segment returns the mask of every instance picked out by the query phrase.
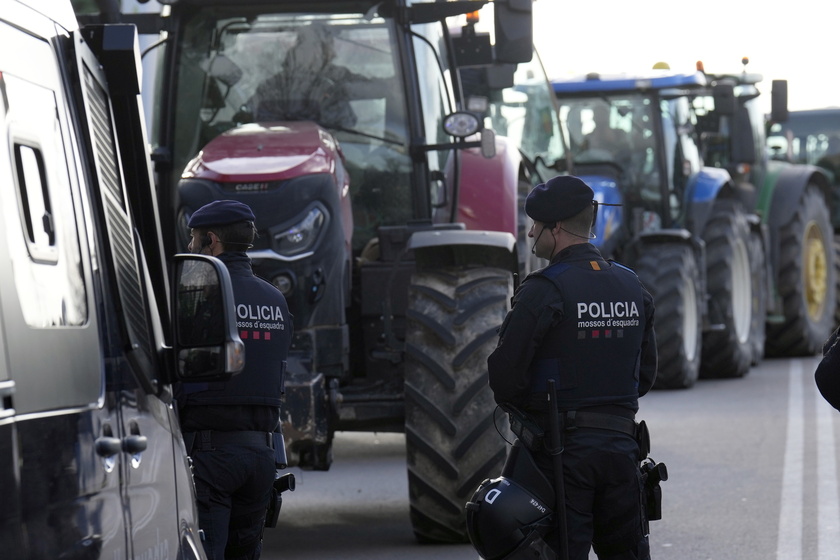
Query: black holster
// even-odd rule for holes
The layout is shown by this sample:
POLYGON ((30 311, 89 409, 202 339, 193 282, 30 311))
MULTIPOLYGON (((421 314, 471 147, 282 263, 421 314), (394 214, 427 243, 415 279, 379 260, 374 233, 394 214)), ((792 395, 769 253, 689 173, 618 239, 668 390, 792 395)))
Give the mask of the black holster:
MULTIPOLYGON (((265 527, 270 528, 275 528, 277 524, 282 503, 282 494, 287 491, 295 491, 295 476, 291 473, 280 475, 278 470, 272 489, 265 520, 265 527)), ((274 452, 276 469, 282 469, 286 468, 288 463, 282 426, 281 424, 272 435, 272 445, 274 452)))
POLYGON ((278 522, 282 501, 282 493, 286 491, 295 491, 295 476, 291 473, 286 473, 276 478, 273 484, 265 520, 265 527, 270 528, 275 528, 278 522))
POLYGON ((662 494, 660 482, 668 479, 667 467, 662 463, 657 463, 649 457, 642 462, 640 469, 644 486, 643 500, 647 521, 658 520, 662 519, 662 494))
POLYGON ((645 531, 649 532, 648 522, 662 519, 662 491, 659 483, 668 479, 667 469, 665 463, 656 463, 654 459, 649 457, 650 449, 650 434, 645 422, 641 421, 637 424, 636 439, 640 449, 640 456, 642 460, 640 468, 643 485, 642 501, 645 514, 645 531))

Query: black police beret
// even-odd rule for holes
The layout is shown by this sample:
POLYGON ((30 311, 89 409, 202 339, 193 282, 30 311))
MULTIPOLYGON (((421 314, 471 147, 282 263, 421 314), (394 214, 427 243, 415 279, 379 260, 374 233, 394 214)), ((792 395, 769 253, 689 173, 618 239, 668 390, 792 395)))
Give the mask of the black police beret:
POLYGON ((593 204, 594 192, 584 181, 574 176, 556 176, 545 183, 537 185, 528 195, 525 204, 525 210, 527 215, 536 221, 549 224, 571 218, 593 204))
POLYGON ((227 200, 217 200, 203 206, 194 212, 189 219, 188 226, 192 228, 198 227, 219 226, 246 221, 255 222, 255 217, 251 209, 248 205, 237 201, 227 200))

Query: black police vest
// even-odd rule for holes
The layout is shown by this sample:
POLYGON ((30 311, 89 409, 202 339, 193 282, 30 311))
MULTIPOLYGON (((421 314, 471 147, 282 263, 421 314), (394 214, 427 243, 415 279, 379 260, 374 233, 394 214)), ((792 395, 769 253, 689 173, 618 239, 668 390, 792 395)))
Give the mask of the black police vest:
POLYGON ((276 287, 253 275, 248 257, 243 253, 224 253, 219 257, 227 266, 232 280, 238 331, 245 346, 245 366, 242 372, 233 376, 227 382, 207 383, 186 383, 182 384, 183 406, 204 405, 266 405, 280 407, 283 388, 283 380, 293 327, 286 300, 276 287))
POLYGON ((562 304, 563 318, 547 331, 535 354, 530 367, 531 390, 535 397, 546 392, 548 379, 555 379, 559 408, 567 410, 602 404, 635 403, 638 398, 640 356, 645 327, 644 298, 640 282, 634 272, 616 263, 611 263, 603 270, 573 266, 561 262, 547 267, 539 273, 557 287, 556 297, 562 304))

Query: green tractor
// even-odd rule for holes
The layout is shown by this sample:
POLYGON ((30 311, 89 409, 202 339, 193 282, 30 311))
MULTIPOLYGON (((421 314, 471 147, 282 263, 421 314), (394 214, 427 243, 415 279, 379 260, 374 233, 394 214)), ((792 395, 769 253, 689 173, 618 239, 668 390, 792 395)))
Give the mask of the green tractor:
MULTIPOLYGON (((758 104, 760 75, 746 72, 747 59, 743 58, 744 71, 737 74, 706 74, 709 86, 707 91, 693 101, 705 164, 728 170, 746 207, 760 217, 763 243, 768 260, 767 288, 767 311, 765 351, 767 356, 788 356, 811 355, 819 351, 835 324, 837 269, 837 257, 833 248, 833 232, 840 223, 836 216, 838 189, 824 169, 810 163, 785 161, 772 157, 766 146, 766 119, 758 104)), ((787 81, 773 80, 770 129, 789 120, 787 106, 787 81)))
POLYGON ((840 325, 840 248, 840 237, 837 233, 840 228, 840 175, 840 107, 794 111, 789 112, 788 117, 784 122, 769 123, 768 130, 767 143, 772 159, 797 163, 816 165, 827 171, 832 179, 831 197, 832 221, 835 231, 834 243, 835 253, 835 277, 838 287, 838 306, 835 310, 835 325, 840 325))

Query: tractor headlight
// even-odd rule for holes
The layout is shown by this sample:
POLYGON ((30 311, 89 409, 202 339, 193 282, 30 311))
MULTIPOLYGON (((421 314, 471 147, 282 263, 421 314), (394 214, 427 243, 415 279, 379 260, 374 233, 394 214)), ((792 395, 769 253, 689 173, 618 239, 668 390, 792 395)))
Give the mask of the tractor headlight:
POLYGON ((275 251, 281 255, 290 256, 313 250, 315 245, 326 222, 325 211, 318 207, 312 207, 303 219, 292 226, 273 233, 273 246, 275 251))
POLYGON ((445 131, 450 135, 460 138, 464 138, 472 135, 480 131, 482 127, 482 123, 476 115, 472 113, 464 111, 459 111, 449 115, 444 119, 443 126, 445 131))

